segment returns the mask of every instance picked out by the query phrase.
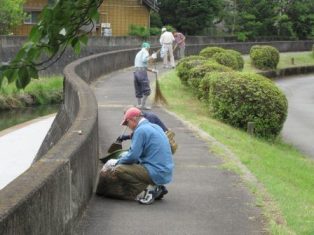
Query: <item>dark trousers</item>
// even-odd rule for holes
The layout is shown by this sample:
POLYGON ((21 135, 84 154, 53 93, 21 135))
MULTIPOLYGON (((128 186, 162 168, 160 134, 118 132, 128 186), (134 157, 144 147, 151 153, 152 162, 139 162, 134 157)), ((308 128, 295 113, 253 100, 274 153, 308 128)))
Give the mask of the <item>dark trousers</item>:
POLYGON ((144 96, 149 96, 151 93, 151 89, 149 83, 147 72, 146 70, 139 70, 134 72, 134 82, 135 94, 136 98, 141 98, 144 96))

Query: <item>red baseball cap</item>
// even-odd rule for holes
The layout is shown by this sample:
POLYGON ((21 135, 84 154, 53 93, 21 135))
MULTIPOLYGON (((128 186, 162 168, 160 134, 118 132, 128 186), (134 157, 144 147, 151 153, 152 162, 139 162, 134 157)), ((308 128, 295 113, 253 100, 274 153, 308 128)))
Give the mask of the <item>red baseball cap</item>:
POLYGON ((129 118, 130 119, 136 117, 140 117, 142 115, 141 110, 135 107, 131 107, 133 108, 130 108, 125 112, 123 120, 121 123, 121 125, 126 125, 129 118))

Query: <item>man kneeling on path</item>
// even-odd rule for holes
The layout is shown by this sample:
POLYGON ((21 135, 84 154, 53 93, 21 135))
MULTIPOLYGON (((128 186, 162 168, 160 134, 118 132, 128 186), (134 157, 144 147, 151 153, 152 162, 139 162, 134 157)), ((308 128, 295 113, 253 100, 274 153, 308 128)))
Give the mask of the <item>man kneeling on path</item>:
POLYGON ((164 185, 168 183, 172 180, 172 174, 174 165, 170 147, 168 140, 163 130, 158 125, 151 123, 143 117, 141 111, 137 108, 134 107, 127 110, 121 125, 127 125, 133 132, 130 149, 118 159, 112 159, 107 162, 101 172, 101 184, 106 185, 108 191, 103 193, 104 195, 123 199, 134 199, 143 204, 151 204, 156 200, 160 199, 168 192, 164 185), (111 177, 105 177, 109 174, 104 173, 110 169, 111 169, 111 177), (114 186, 117 190, 112 190, 114 186))

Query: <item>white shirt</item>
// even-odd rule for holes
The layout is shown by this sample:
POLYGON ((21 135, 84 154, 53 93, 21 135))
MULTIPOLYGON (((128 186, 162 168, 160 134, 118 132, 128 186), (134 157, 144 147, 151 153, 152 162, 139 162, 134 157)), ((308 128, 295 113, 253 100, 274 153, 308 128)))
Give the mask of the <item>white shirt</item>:
POLYGON ((172 44, 175 39, 172 33, 167 31, 166 31, 161 35, 160 39, 160 43, 161 45, 166 44, 172 44))
POLYGON ((136 55, 134 63, 135 68, 136 67, 147 67, 147 64, 149 56, 149 52, 146 50, 148 49, 142 48, 136 55))

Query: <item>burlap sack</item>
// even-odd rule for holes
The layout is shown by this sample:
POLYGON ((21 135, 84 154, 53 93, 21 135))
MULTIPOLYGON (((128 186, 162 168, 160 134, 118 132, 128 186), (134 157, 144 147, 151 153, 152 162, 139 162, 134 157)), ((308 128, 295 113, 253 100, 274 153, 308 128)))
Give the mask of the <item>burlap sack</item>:
POLYGON ((168 138, 171 148, 172 154, 175 154, 176 151, 178 146, 177 143, 176 143, 174 138, 175 134, 173 131, 169 130, 165 132, 168 138))

